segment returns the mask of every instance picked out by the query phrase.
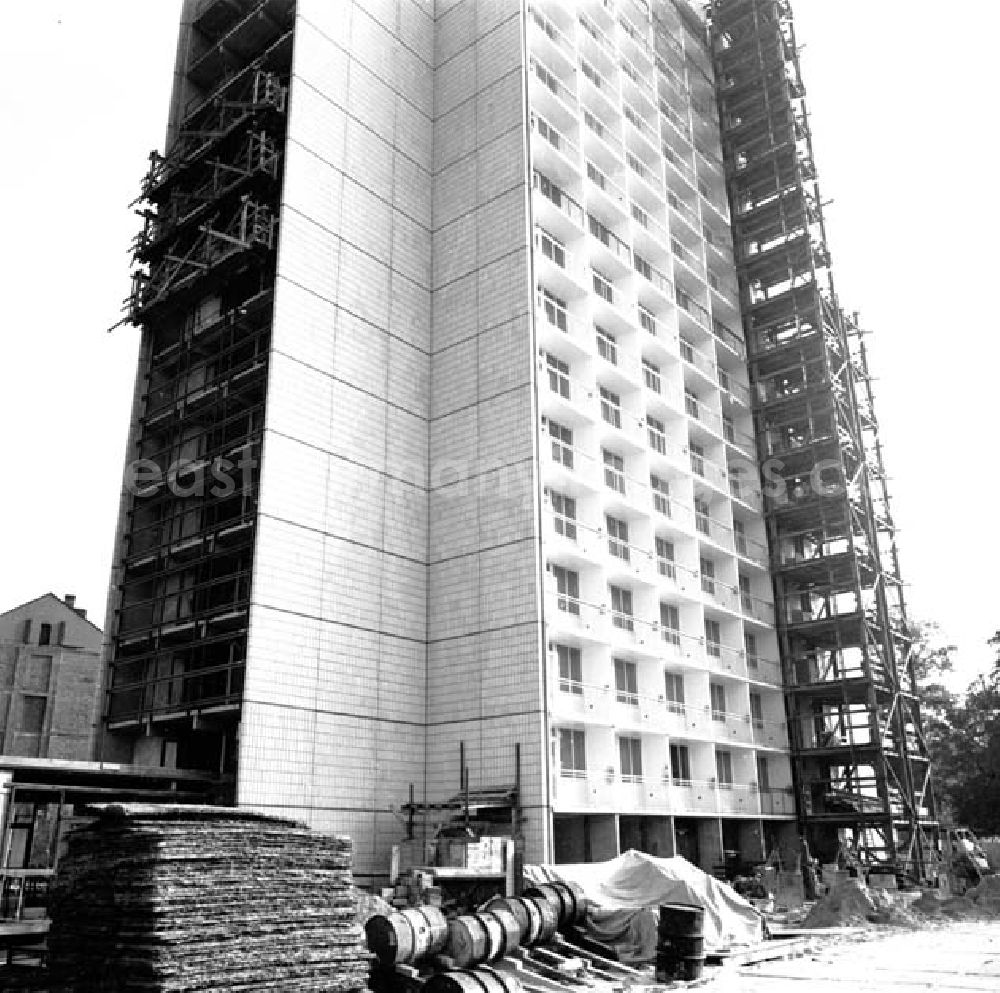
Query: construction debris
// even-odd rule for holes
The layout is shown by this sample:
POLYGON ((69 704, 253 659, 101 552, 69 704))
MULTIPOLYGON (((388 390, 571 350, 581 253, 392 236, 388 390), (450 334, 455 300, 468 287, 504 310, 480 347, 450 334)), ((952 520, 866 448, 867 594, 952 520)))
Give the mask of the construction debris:
POLYGON ((72 833, 58 872, 51 901, 50 966, 57 990, 167 993, 203 989, 352 993, 365 987, 370 963, 362 928, 355 921, 357 901, 352 879, 352 844, 349 838, 315 834, 300 824, 229 808, 134 805, 104 807, 93 825, 72 833))

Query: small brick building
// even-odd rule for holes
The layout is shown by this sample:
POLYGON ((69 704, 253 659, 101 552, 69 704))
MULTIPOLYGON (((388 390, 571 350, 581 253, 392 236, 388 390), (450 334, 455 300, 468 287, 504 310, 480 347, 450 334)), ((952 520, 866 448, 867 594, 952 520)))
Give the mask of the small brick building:
POLYGON ((63 600, 50 593, 0 614, 0 753, 13 756, 84 760, 91 759, 99 711, 102 631, 86 619, 86 611, 75 606, 75 597, 67 595, 63 600))

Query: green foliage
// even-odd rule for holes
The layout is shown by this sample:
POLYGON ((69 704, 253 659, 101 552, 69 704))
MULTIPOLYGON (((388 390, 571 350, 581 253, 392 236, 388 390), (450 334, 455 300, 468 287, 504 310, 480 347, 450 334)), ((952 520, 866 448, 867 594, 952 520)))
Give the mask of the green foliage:
POLYGON ((935 786, 941 815, 957 824, 967 825, 978 833, 990 834, 1000 832, 1000 631, 989 642, 998 653, 993 669, 972 682, 962 696, 950 692, 935 678, 953 669, 951 657, 954 647, 935 644, 937 629, 932 625, 915 625, 914 630, 914 669, 921 692, 925 736, 934 766, 935 786))

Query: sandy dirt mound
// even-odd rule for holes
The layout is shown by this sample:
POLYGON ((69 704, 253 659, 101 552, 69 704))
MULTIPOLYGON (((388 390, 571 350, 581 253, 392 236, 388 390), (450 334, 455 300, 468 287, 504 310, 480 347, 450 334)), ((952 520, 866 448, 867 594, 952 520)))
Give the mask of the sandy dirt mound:
POLYGON ((870 892, 859 880, 852 879, 835 887, 815 905, 802 922, 802 926, 807 928, 865 924, 878 912, 870 892))

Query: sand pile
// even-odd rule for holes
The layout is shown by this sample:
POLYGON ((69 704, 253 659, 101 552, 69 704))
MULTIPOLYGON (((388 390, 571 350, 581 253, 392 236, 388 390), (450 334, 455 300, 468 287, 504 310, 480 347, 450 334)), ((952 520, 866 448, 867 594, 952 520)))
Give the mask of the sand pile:
POLYGON ((977 886, 967 890, 966 895, 979 909, 987 911, 993 915, 1000 915, 1000 875, 986 876, 977 886))
POLYGON ((832 888, 828 894, 818 901, 802 922, 802 926, 807 928, 841 926, 851 926, 868 923, 878 911, 870 892, 860 880, 852 879, 832 888))

